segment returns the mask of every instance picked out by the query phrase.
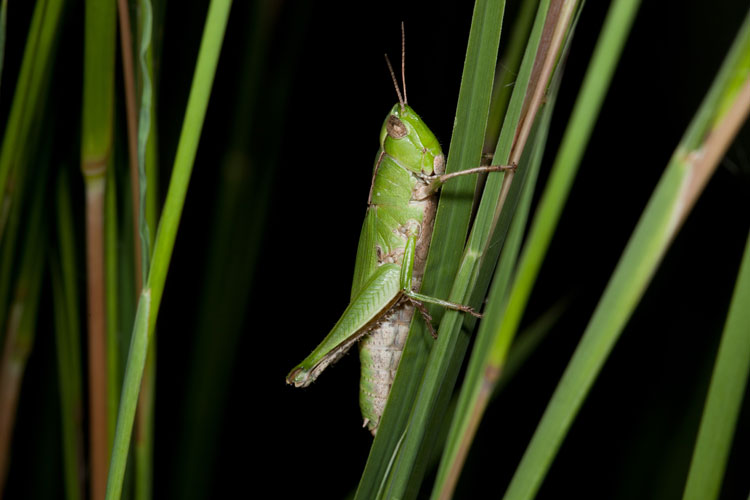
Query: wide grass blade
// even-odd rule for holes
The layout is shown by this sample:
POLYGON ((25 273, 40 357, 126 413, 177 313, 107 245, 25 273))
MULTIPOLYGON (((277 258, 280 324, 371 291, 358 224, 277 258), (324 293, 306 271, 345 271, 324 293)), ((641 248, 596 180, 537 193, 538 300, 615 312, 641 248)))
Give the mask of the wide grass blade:
POLYGON ((135 320, 126 369, 106 494, 108 500, 120 498, 135 413, 149 342, 154 329, 182 211, 217 65, 231 5, 231 0, 212 0, 208 11, 195 71, 169 187, 155 242, 153 255, 146 284, 141 294, 135 320))
MULTIPOLYGON (((667 249, 745 116, 750 97, 738 92, 737 86, 728 85, 737 71, 747 69, 738 67, 743 55, 750 50, 750 17, 748 17, 701 107, 670 162, 630 240, 590 322, 552 398, 511 482, 505 497, 509 499, 532 498, 541 484, 543 478, 583 401, 619 335, 636 306, 667 249), (733 94, 731 111, 722 114, 718 112, 720 103, 728 91, 733 94)), ((581 93, 585 98, 574 112, 574 118, 593 106, 588 100, 587 87, 596 83, 593 95, 600 94, 608 72, 592 74, 598 63, 610 68, 606 54, 623 36, 636 2, 618 1, 613 6, 603 33, 612 33, 609 43, 599 43, 581 93)), ((565 164, 579 158, 581 131, 577 131, 578 140, 571 138, 572 132, 564 138, 557 162, 565 164)), ((743 91, 750 94, 750 79, 746 76, 743 91)))

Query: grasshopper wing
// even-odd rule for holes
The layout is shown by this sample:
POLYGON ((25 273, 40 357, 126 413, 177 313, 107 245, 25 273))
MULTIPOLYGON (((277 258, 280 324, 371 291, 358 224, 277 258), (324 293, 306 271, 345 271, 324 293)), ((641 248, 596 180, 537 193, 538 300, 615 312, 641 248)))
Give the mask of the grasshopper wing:
POLYGON ((304 387, 313 382, 326 367, 341 358, 357 340, 367 333, 370 329, 402 296, 400 284, 400 266, 396 264, 384 264, 377 269, 353 298, 337 323, 315 350, 289 373, 286 379, 288 383, 298 387, 304 387))

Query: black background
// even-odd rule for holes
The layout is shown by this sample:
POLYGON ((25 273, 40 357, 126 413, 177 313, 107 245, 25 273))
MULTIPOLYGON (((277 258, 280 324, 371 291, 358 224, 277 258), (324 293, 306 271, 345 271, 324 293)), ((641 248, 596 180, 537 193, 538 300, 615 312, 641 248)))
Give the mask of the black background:
MULTIPOLYGON (((289 2, 283 5, 272 39, 269 72, 295 43, 293 70, 273 82, 291 85, 285 106, 261 111, 284 123, 279 140, 280 162, 262 166, 273 173, 273 189, 240 345, 226 363, 234 366, 215 456, 205 458, 213 476, 209 498, 228 495, 285 498, 343 498, 356 487, 371 443, 370 434, 360 428, 357 356, 347 356, 307 390, 293 389, 284 383, 285 374, 311 351, 347 305, 355 255, 381 122, 396 98, 382 55, 385 51, 398 60, 401 20, 406 24, 408 101, 448 148, 472 10, 471 2, 377 2, 289 2)), ((473 499, 484 491, 498 497, 504 491, 639 217, 675 147, 713 79, 748 7, 745 2, 643 2, 528 306, 524 325, 564 296, 574 297, 569 311, 485 416, 456 495, 473 499)), ((746 125, 678 236, 582 408, 537 498, 679 498, 686 473, 712 364, 750 224, 750 131, 746 125)), ((206 256, 206 242, 217 182, 217 166, 233 123, 237 75, 250 8, 235 1, 159 318, 156 432, 155 498, 174 498, 176 453, 186 452, 176 443, 185 376, 190 366, 196 292, 203 284, 196 270, 206 256)), ((205 2, 170 2, 163 39, 165 57, 160 68, 159 101, 162 167, 168 179, 201 32, 205 2)), ((590 2, 584 7, 573 42, 553 120, 539 186, 544 184, 606 13, 606 2, 590 2)), ((746 498, 749 439, 746 397, 725 483, 724 498, 746 498)), ((29 364, 29 384, 44 384, 41 354, 36 351, 29 364)), ((517 2, 509 2, 506 19, 511 19, 517 2)))

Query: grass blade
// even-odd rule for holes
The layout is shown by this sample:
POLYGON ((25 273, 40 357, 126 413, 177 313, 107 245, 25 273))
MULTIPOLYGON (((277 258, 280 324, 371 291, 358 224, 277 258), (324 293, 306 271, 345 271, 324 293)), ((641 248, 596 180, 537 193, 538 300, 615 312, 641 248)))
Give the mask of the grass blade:
MULTIPOLYGON (((423 471, 418 455, 422 453, 430 454, 428 449, 422 449, 423 441, 445 372, 458 336, 458 328, 450 335, 441 333, 430 355, 435 361, 431 361, 423 378, 421 387, 415 393, 430 340, 422 324, 413 322, 403 357, 420 359, 421 363, 403 363, 397 376, 357 494, 357 498, 373 498, 381 483, 408 418, 408 430, 399 451, 385 497, 403 497, 410 484, 418 484, 423 471), (391 422, 393 401, 397 401, 398 420, 391 422), (400 383, 406 389, 401 393, 400 383), (416 396, 418 401, 411 407, 416 396)), ((478 1, 475 5, 458 102, 455 124, 447 164, 447 172, 462 170, 479 164, 489 105, 505 2, 497 1, 478 1)), ((463 238, 458 236, 466 234, 471 202, 471 189, 476 180, 467 177, 448 184, 443 188, 422 290, 430 296, 447 297, 462 249, 463 238)), ((437 319, 443 311, 434 310, 437 319)), ((414 493, 412 485, 408 497, 414 493)))
POLYGON ((81 480, 84 471, 83 414, 83 390, 81 358, 81 338, 75 253, 73 220, 74 221, 68 176, 65 169, 61 169, 57 182, 57 219, 59 255, 52 255, 52 281, 55 324, 55 333, 60 391, 61 424, 63 456, 63 472, 66 500, 84 499, 85 487, 81 480))
POLYGON ((103 498, 105 490, 110 444, 108 421, 106 326, 104 234, 106 175, 112 161, 111 155, 113 138, 114 101, 115 27, 115 7, 113 3, 88 0, 85 5, 83 100, 81 142, 81 168, 85 184, 86 216, 86 240, 88 325, 89 436, 90 497, 103 498))
MULTIPOLYGON (((738 94, 736 85, 733 94, 747 100, 735 100, 731 112, 717 116, 718 105, 729 87, 728 83, 744 53, 750 50, 750 17, 748 17, 710 91, 669 164, 632 236, 588 326, 543 416, 505 495, 507 499, 533 498, 553 458, 588 391, 676 233, 739 126, 750 103, 750 78, 745 81, 744 94, 738 94)), ((634 2, 616 2, 604 30, 608 33, 608 26, 615 24, 615 33, 625 29, 627 17, 618 19, 615 14, 626 15, 634 9, 634 2)), ((564 138, 558 160, 573 161, 568 155, 577 141, 564 138)), ((603 55, 597 50, 591 68, 603 63, 600 59, 603 55)), ((590 96, 584 92, 592 78, 587 75, 581 95, 590 96)), ((597 49, 612 48, 599 43, 597 49)))
POLYGON ((727 461, 750 371, 750 310, 747 306, 750 302, 750 237, 747 242, 726 324, 720 345, 703 414, 684 493, 683 500, 707 500, 718 498, 727 461))
MULTIPOLYGON (((472 408, 476 403, 481 391, 487 390, 486 398, 490 398, 494 392, 492 385, 484 383, 484 377, 486 370, 485 360, 491 344, 493 328, 501 322, 509 283, 516 264, 518 254, 524 233, 544 149, 557 91, 562 74, 561 66, 557 72, 536 128, 532 133, 532 146, 521 162, 517 176, 528 172, 528 179, 517 178, 512 188, 522 186, 522 197, 512 223, 496 270, 488 300, 488 305, 478 333, 472 356, 457 405, 457 409, 448 436, 446 447, 439 469, 433 492, 433 498, 447 498, 451 497, 481 414, 472 408)), ((526 63, 529 69, 534 58, 529 57, 526 63)), ((544 16, 540 16, 540 21, 544 20, 544 16)))
MULTIPOLYGON (((44 190, 37 190, 26 225, 27 231, 21 255, 20 269, 7 321, 1 326, 5 330, 4 341, 0 361, 0 446, 0 494, 3 491, 10 458, 10 450, 18 402, 26 365, 34 343, 34 337, 45 258, 45 237, 46 229, 44 220, 45 206, 44 190)), ((38 183, 44 185, 43 175, 38 183)))
POLYGON ((14 178, 19 176, 16 170, 24 166, 34 119, 39 115, 46 97, 50 63, 55 55, 58 26, 63 12, 64 0, 43 0, 36 4, 17 84, 0 151, 0 241, 3 241, 7 220, 15 192, 19 187, 19 183, 14 182, 14 178))
POLYGON ((107 487, 106 499, 111 500, 120 498, 138 396, 142 380, 148 346, 156 321, 177 232, 211 90, 232 0, 212 0, 208 11, 194 76, 169 188, 154 247, 154 252, 146 285, 140 296, 127 364, 107 487))

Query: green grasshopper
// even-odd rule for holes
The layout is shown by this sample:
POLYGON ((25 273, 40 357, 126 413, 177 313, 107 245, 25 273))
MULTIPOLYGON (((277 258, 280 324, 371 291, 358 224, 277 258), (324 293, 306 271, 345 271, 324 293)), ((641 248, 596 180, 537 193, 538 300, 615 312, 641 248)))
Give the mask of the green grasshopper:
POLYGON ((445 175, 445 157, 435 136, 408 104, 406 99, 404 34, 402 25, 402 68, 403 96, 386 54, 386 60, 399 101, 390 111, 381 129, 379 150, 375 162, 368 200, 368 205, 358 247, 350 302, 337 323, 315 350, 288 374, 286 382, 297 387, 305 387, 312 383, 326 367, 338 360, 358 341, 361 361, 360 406, 365 426, 375 435, 399 363, 415 308, 420 311, 432 334, 436 335, 424 303, 432 303, 482 317, 470 307, 419 294, 430 243, 438 200, 437 191, 444 182, 460 175, 511 170, 515 166, 483 166, 445 175))

